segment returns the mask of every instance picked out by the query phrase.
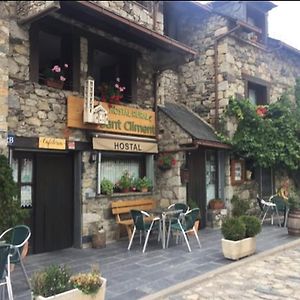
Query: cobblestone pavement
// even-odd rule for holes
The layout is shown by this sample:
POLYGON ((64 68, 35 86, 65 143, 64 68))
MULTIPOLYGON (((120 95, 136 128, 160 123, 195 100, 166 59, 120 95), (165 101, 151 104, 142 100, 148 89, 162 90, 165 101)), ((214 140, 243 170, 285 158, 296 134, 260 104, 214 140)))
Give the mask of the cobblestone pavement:
POLYGON ((210 299, 214 300, 221 299, 270 299, 274 300, 281 299, 300 299, 300 247, 298 246, 295 248, 282 251, 271 256, 263 257, 256 260, 250 261, 233 269, 217 275, 211 278, 202 280, 184 288, 182 291, 178 291, 161 298, 161 299, 178 300, 187 300, 210 299))

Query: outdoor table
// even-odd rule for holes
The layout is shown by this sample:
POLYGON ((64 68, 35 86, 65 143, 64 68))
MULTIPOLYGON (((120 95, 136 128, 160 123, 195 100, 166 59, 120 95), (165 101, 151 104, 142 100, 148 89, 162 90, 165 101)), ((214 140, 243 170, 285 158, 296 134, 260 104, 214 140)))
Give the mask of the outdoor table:
POLYGON ((162 230, 162 248, 165 249, 166 247, 166 223, 167 219, 168 219, 175 215, 183 212, 183 210, 182 209, 178 210, 173 209, 161 208, 156 208, 158 209, 154 209, 149 212, 151 214, 154 216, 158 216, 161 218, 163 227, 162 230))

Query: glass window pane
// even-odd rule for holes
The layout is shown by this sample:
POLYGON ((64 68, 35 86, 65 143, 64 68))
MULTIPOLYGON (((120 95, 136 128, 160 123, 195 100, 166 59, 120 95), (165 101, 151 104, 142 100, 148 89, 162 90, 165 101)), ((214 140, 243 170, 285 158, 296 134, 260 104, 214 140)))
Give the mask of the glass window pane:
POLYGON ((140 161, 131 159, 127 160, 103 160, 101 163, 101 173, 100 181, 104 178, 108 179, 114 183, 116 183, 121 177, 125 170, 127 170, 132 177, 137 178, 140 176, 139 171, 140 167, 139 162, 140 161))
POLYGON ((24 158, 23 160, 22 158, 21 173, 21 183, 31 183, 32 181, 32 159, 30 159, 24 158))
POLYGON ((28 207, 32 206, 32 190, 30 185, 26 185, 21 187, 21 207, 28 207))
POLYGON ((12 172, 14 182, 16 182, 17 184, 18 180, 18 160, 14 158, 12 160, 11 166, 13 173, 12 172))

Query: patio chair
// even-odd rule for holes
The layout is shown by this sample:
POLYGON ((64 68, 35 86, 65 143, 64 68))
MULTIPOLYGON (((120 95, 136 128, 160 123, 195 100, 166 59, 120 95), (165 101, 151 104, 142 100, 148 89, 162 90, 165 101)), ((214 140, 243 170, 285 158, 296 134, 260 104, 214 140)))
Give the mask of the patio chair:
POLYGON ((11 249, 11 245, 7 244, 1 244, 0 247, 0 287, 3 287, 2 293, 0 295, 2 294, 2 299, 6 299, 4 286, 6 285, 8 297, 9 300, 13 300, 13 296, 11 282, 10 274, 10 270, 9 266, 10 266, 11 249))
POLYGON ((191 232, 193 232, 195 237, 196 237, 199 247, 201 248, 201 244, 197 233, 194 227, 194 224, 199 214, 200 210, 199 208, 194 208, 194 209, 187 211, 184 215, 184 222, 181 221, 181 218, 177 218, 177 222, 173 224, 171 223, 169 227, 168 233, 167 244, 167 248, 169 244, 170 235, 171 231, 172 230, 176 232, 181 232, 183 236, 188 247, 189 252, 191 252, 191 249, 189 243, 188 238, 186 233, 191 232))
POLYGON ((261 211, 260 216, 259 216, 261 220, 261 225, 264 222, 268 213, 271 215, 271 224, 273 225, 274 212, 276 214, 279 226, 281 227, 280 218, 276 204, 270 201, 266 201, 262 199, 257 195, 257 200, 259 207, 261 211))
POLYGON ((288 206, 287 201, 283 200, 285 199, 281 197, 277 194, 274 195, 270 197, 270 201, 271 201, 275 204, 276 204, 277 209, 280 216, 282 214, 283 220, 282 224, 281 222, 282 227, 285 227, 287 222, 287 214, 289 209, 288 206))
POLYGON ((146 236, 143 248, 143 253, 145 252, 149 237, 150 233, 151 233, 152 229, 157 229, 159 230, 158 241, 160 238, 160 218, 158 217, 153 218, 151 222, 145 222, 144 220, 144 216, 146 217, 150 217, 150 216, 147 212, 139 210, 132 210, 130 211, 134 224, 133 233, 132 233, 128 247, 128 250, 130 250, 136 231, 139 230, 140 232, 140 242, 141 244, 142 237, 142 233, 146 233, 146 236))
POLYGON ((28 286, 31 290, 31 285, 27 274, 23 263, 23 259, 22 254, 23 248, 28 241, 31 235, 31 232, 29 227, 25 225, 17 225, 17 226, 10 228, 3 232, 0 236, 0 240, 3 239, 12 246, 15 250, 10 260, 11 264, 16 264, 20 263, 22 271, 25 277, 28 286))

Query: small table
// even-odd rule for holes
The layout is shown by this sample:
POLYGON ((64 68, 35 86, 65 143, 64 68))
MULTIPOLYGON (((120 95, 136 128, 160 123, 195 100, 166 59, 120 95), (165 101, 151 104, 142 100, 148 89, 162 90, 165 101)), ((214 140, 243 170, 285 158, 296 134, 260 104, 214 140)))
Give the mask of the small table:
POLYGON ((161 208, 157 208, 159 209, 154 209, 150 211, 150 214, 158 216, 161 218, 163 227, 162 230, 162 248, 165 249, 166 247, 166 220, 174 215, 182 213, 183 211, 182 209, 178 210, 173 209, 161 208))

